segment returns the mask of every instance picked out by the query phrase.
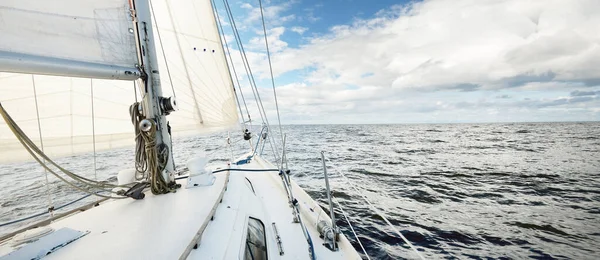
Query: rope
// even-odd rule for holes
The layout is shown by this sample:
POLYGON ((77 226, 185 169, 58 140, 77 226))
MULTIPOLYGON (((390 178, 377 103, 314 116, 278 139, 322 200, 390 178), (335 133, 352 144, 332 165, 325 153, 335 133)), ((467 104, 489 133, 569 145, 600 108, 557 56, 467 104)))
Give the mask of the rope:
POLYGON ((168 146, 164 144, 157 145, 156 140, 156 124, 151 120, 152 124, 151 129, 146 132, 140 132, 144 142, 145 153, 147 157, 147 168, 149 169, 150 185, 152 193, 156 195, 169 193, 173 190, 162 176, 162 173, 166 166, 169 154, 168 146))
POLYGON ((37 146, 22 130, 10 116, 0 103, 0 113, 9 128, 33 158, 45 169, 56 177, 70 186, 78 190, 101 197, 119 199, 127 197, 118 197, 102 195, 90 189, 96 189, 110 193, 115 193, 108 189, 119 187, 121 188, 129 186, 125 185, 116 185, 105 182, 100 182, 89 179, 73 173, 63 168, 51 159, 42 151, 37 146), (68 181, 50 168, 46 163, 49 163, 75 181, 79 182, 88 187, 80 187, 68 181))
POLYGON ((134 127, 135 139, 136 143, 135 150, 135 167, 136 171, 135 178, 137 180, 143 180, 149 178, 146 174, 148 167, 146 152, 145 147, 145 142, 141 132, 139 126, 140 121, 144 119, 139 110, 140 103, 136 102, 130 106, 129 110, 131 118, 131 121, 134 127))
MULTIPOLYGON (((35 81, 35 77, 32 73, 31 78, 32 76, 32 84, 33 88, 35 105, 37 118, 38 127, 38 131, 40 140, 40 143, 42 151, 44 151, 44 148, 42 134, 40 118, 39 113, 39 109, 37 97, 36 86, 35 81)), ((48 204, 48 211, 52 212, 53 204, 53 202, 50 190, 50 185, 48 177, 48 172, 44 169, 45 174, 46 188, 48 204)))
POLYGON ((149 180, 152 193, 156 195, 168 193, 174 190, 169 185, 162 175, 163 170, 166 168, 169 156, 169 150, 167 145, 161 144, 157 145, 156 140, 156 123, 152 120, 148 120, 152 123, 150 130, 146 132, 140 131, 139 126, 140 122, 145 119, 138 110, 140 103, 136 102, 130 106, 129 110, 130 110, 131 121, 134 127, 136 143, 135 156, 135 164, 136 172, 135 176, 136 180, 149 180))
POLYGON ((93 80, 91 77, 90 80, 91 103, 92 125, 92 129, 93 149, 93 156, 94 176, 94 180, 98 181, 97 172, 97 165, 96 144, 95 125, 95 121, 94 100, 93 80))
MULTIPOLYGON (((267 54, 270 72, 271 80, 273 91, 276 108, 278 121, 280 132, 280 136, 282 140, 282 145, 284 142, 283 137, 283 133, 281 123, 280 114, 278 106, 278 101, 276 92, 272 66, 269 48, 267 37, 265 22, 263 13, 262 0, 259 0, 260 12, 261 14, 262 24, 264 35, 265 43, 267 54)), ((282 150, 283 152, 283 147, 282 150)))
POLYGON ((341 211, 353 234, 362 250, 368 260, 370 260, 370 258, 366 250, 360 240, 351 223, 346 213, 343 209, 341 205, 337 199, 332 194, 332 198, 334 202, 338 205, 338 207, 341 211))
POLYGON ((401 239, 411 248, 420 259, 425 259, 419 252, 405 236, 400 233, 398 229, 387 219, 383 213, 379 210, 369 201, 364 192, 359 191, 355 184, 354 186, 350 180, 345 174, 338 170, 328 158, 326 158, 335 171, 345 179, 348 185, 353 188, 355 192, 361 196, 374 212, 382 218, 390 228, 392 228, 401 239))
POLYGON ((92 124, 92 129, 93 149, 93 157, 94 173, 94 177, 96 181, 98 180, 97 175, 97 168, 96 147, 96 142, 95 127, 94 106, 94 98, 93 83, 93 79, 90 79, 91 102, 91 106, 92 124))

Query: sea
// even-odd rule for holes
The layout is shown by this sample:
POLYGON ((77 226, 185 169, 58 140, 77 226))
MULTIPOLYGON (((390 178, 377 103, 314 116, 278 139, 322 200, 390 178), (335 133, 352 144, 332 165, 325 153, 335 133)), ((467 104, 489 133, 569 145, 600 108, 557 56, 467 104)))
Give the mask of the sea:
MULTIPOLYGON (((600 122, 570 123, 416 124, 380 125, 288 125, 283 127, 286 137, 286 148, 291 177, 324 207, 328 209, 321 156, 324 151, 333 194, 347 215, 370 259, 416 259, 416 255, 408 246, 365 201, 365 197, 413 244, 425 259, 600 259, 600 122)), ((36 163, 14 163, 0 166, 0 224, 45 211, 49 205, 59 206, 84 196, 50 175, 47 185, 44 170, 36 163)), ((173 146, 177 168, 183 168, 188 157, 204 153, 211 159, 211 163, 222 163, 247 151, 249 145, 241 141, 241 133, 231 134, 232 149, 227 148, 227 133, 175 139, 173 146)), ((132 168, 133 149, 119 149, 96 153, 96 172, 92 153, 55 160, 67 169, 92 178, 115 181, 118 170, 132 168)), ((339 207, 335 211, 338 217, 337 223, 358 251, 362 251, 339 207)), ((0 228, 0 234, 48 217, 43 216, 0 228)), ((96 200, 90 197, 58 210, 65 211, 96 200)), ((264 157, 273 160, 270 144, 264 147, 264 157)))

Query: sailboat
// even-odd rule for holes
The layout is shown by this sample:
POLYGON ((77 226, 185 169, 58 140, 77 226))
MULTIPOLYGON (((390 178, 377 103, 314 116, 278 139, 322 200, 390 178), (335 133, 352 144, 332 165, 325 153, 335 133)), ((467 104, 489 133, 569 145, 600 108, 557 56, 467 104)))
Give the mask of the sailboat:
POLYGON ((221 23, 211 0, 9 0, 0 2, 0 113, 5 122, 0 126, 0 163, 35 159, 48 175, 58 177, 72 188, 97 197, 94 202, 22 228, 0 238, 0 259, 323 259, 360 259, 360 255, 336 225, 331 204, 328 213, 290 178, 285 151, 285 138, 276 138, 266 118, 264 108, 258 107, 263 121, 260 135, 249 131, 250 118, 244 116, 235 83, 239 79, 231 75, 233 64, 223 42, 221 23), (185 167, 175 167, 172 138, 228 130, 241 126, 230 135, 249 143, 249 152, 220 165, 206 164, 210 158, 192 150, 185 167), (118 184, 83 176, 56 162, 56 158, 94 152, 92 171, 96 170, 96 151, 135 146, 135 155, 128 164, 131 169, 116 169, 118 184), (262 157, 264 146, 273 146, 274 164, 262 157))

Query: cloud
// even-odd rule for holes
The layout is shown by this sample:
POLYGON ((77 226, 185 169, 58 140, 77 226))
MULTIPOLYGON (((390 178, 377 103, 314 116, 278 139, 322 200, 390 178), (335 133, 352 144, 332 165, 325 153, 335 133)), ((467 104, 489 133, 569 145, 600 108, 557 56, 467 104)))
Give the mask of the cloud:
POLYGON ((299 48, 290 48, 273 57, 279 74, 307 67, 315 67, 319 70, 336 75, 336 80, 341 83, 358 83, 400 88, 418 88, 428 90, 436 90, 469 84, 489 88, 497 88, 521 86, 529 82, 542 82, 554 80, 577 81, 600 78, 600 71, 596 69, 600 63, 600 47, 597 33, 600 15, 589 10, 600 10, 600 1, 553 1, 525 2, 517 0, 501 1, 464 1, 426 1, 392 8, 393 11, 380 12, 377 17, 367 20, 357 20, 351 25, 341 25, 332 27, 329 34, 311 39, 309 43, 299 48), (357 77, 366 72, 375 73, 367 80, 357 77), (397 17, 392 13, 401 13, 397 17))
MULTIPOLYGON (((297 1, 287 1, 280 4, 275 4, 263 3, 263 14, 266 24, 271 25, 280 25, 286 22, 292 21, 296 18, 296 14, 288 14, 284 15, 297 1)), ((248 12, 245 21, 248 24, 258 23, 262 22, 261 11, 259 6, 254 6, 248 3, 244 3, 241 7, 248 10, 248 12)))
POLYGON ((574 97, 585 96, 589 96, 600 95, 600 90, 594 91, 583 91, 575 90, 570 93, 570 95, 574 97))
POLYGON ((251 9, 254 7, 248 3, 243 3, 239 6, 244 9, 251 9))
POLYGON ((297 33, 301 35, 308 30, 308 28, 299 26, 295 26, 290 29, 290 30, 297 33))
MULTIPOLYGON (((344 114, 381 113, 388 110, 404 113, 430 113, 431 118, 435 117, 434 113, 477 108, 496 109, 493 115, 511 113, 509 117, 522 118, 516 110, 578 107, 582 108, 581 117, 600 119, 598 99, 575 99, 574 90, 600 86, 600 30, 600 1, 590 0, 563 1, 559 0, 539 1, 499 0, 426 0, 387 8, 368 19, 358 19, 350 24, 332 26, 327 33, 309 37, 301 46, 286 44, 281 38, 282 33, 269 32, 269 40, 275 46, 272 56, 274 73, 277 78, 294 72, 303 76, 300 82, 279 87, 281 99, 297 107, 289 113, 304 114, 317 112, 344 114), (471 100, 479 95, 498 100, 475 103, 471 100), (434 98, 442 101, 440 105, 432 102, 434 98)), ((267 79, 269 75, 265 52, 257 51, 248 55, 258 78, 267 79)), ((489 115, 487 111, 469 111, 473 115, 489 115)), ((542 112, 528 111, 533 114, 542 112)))
MULTIPOLYGON (((288 43, 280 39, 281 35, 285 32, 285 27, 277 27, 267 30, 267 38, 269 46, 270 51, 277 52, 286 48, 288 43)), ((249 42, 249 46, 247 46, 251 49, 266 49, 264 35, 260 34, 260 35, 256 37, 251 38, 249 42)))

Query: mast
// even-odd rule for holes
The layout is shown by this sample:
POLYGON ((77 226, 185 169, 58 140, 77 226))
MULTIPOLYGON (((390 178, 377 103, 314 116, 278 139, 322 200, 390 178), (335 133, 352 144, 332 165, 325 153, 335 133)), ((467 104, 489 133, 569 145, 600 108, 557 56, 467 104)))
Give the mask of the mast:
POLYGON ((152 120, 156 123, 156 145, 165 144, 168 148, 168 159, 165 170, 161 173, 164 180, 168 183, 174 182, 174 166, 172 152, 172 145, 170 133, 166 118, 166 115, 172 111, 167 111, 162 105, 166 101, 171 102, 171 100, 162 98, 162 92, 153 32, 151 15, 149 3, 150 0, 130 0, 130 4, 133 4, 132 9, 134 9, 135 18, 137 22, 137 33, 139 44, 138 49, 142 64, 141 69, 146 73, 145 77, 142 77, 143 84, 140 84, 140 89, 143 94, 143 98, 142 102, 145 119, 152 120))

